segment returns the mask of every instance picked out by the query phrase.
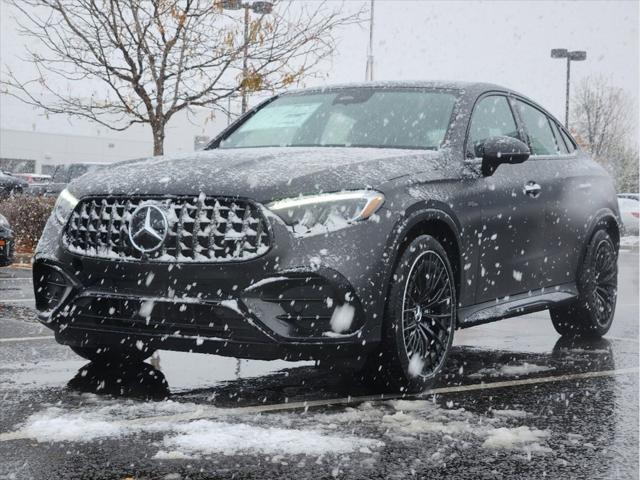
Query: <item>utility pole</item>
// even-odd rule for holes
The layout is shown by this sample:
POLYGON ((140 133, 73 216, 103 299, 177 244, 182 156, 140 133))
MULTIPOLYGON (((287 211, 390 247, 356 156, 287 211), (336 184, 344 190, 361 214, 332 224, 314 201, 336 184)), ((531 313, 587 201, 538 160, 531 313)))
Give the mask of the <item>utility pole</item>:
POLYGON ((370 9, 369 39, 367 61, 366 66, 365 81, 373 81, 374 77, 374 68, 373 45, 373 40, 374 18, 374 4, 375 0, 371 0, 370 9))
MULTIPOLYGON (((243 114, 247 111, 248 105, 247 84, 249 51, 248 50, 250 21, 250 10, 253 10, 255 14, 266 15, 271 14, 275 3, 267 1, 255 1, 251 3, 244 3, 240 0, 221 0, 220 4, 223 10, 237 10, 244 9, 244 34, 243 39, 244 43, 243 48, 242 76, 241 95, 241 113, 243 114)), ((228 121, 230 121, 230 112, 228 116, 228 121)))
POLYGON ((244 6, 244 45, 243 52, 242 85, 241 92, 242 96, 241 111, 242 115, 246 112, 247 108, 247 89, 246 87, 248 71, 248 53, 249 31, 250 14, 249 13, 249 7, 246 3, 244 6))
POLYGON ((551 58, 566 58, 566 89, 565 112, 565 127, 569 130, 570 92, 570 79, 571 61, 584 61, 586 58, 586 51, 569 51, 566 49, 551 49, 551 58))

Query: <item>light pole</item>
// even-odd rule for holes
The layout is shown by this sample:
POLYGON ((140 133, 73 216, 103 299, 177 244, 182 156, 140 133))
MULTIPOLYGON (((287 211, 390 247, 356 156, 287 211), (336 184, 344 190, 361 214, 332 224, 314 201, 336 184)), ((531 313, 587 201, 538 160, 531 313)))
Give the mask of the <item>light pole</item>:
POLYGON ((569 114, 570 92, 570 67, 572 61, 584 61, 586 58, 586 51, 569 51, 566 49, 551 49, 551 58, 566 58, 567 62, 566 79, 566 92, 565 115, 565 127, 569 129, 569 114))
POLYGON ((248 50, 249 34, 250 10, 257 14, 264 15, 272 13, 274 3, 266 1, 255 1, 251 3, 244 3, 240 0, 223 0, 219 3, 222 9, 231 10, 237 10, 244 9, 244 24, 242 76, 241 95, 242 99, 241 106, 241 113, 244 114, 248 108, 247 89, 246 84, 248 72, 248 50))
POLYGON ((367 59, 365 77, 365 81, 373 81, 374 74, 373 71, 374 64, 373 49, 373 38, 374 16, 374 0, 371 0, 370 11, 369 39, 367 59))

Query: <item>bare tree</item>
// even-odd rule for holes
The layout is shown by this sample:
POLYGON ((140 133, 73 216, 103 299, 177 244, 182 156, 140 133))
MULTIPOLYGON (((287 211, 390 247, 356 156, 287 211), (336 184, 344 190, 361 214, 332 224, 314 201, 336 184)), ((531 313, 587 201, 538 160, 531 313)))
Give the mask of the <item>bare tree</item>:
POLYGON ((634 129, 632 113, 632 104, 627 94, 621 89, 610 85, 604 77, 586 77, 580 84, 572 98, 573 110, 573 129, 590 153, 596 157, 603 158, 617 150, 629 140, 629 135, 634 129))
POLYGON ((573 110, 572 130, 581 145, 595 157, 611 174, 614 178, 618 188, 628 188, 635 183, 637 186, 638 162, 638 149, 632 134, 635 130, 634 112, 633 103, 625 91, 612 85, 604 77, 597 76, 584 78, 572 98, 573 110))
POLYGON ((49 113, 85 118, 115 130, 124 130, 134 124, 147 124, 151 127, 155 156, 163 153, 166 126, 175 113, 198 106, 224 110, 223 100, 241 91, 277 90, 299 82, 308 75, 314 75, 319 64, 333 53, 336 47, 335 32, 340 26, 360 21, 361 13, 343 14, 340 7, 331 9, 323 2, 300 4, 278 3, 270 15, 254 15, 245 26, 243 17, 222 8, 223 2, 211 0, 5 0, 18 14, 21 33, 37 41, 36 47, 28 50, 25 60, 35 67, 37 75, 26 80, 6 66, 1 84, 4 92, 49 113))

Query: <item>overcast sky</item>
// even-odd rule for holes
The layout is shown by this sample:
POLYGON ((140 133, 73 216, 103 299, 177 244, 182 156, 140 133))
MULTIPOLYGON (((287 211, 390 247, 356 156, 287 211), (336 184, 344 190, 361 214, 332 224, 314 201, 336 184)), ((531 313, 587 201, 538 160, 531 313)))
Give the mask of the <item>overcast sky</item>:
MULTIPOLYGON (((629 91, 637 108, 639 76, 639 3, 635 1, 571 1, 567 2, 510 0, 486 2, 482 1, 428 1, 376 0, 374 37, 375 79, 381 80, 439 79, 494 82, 515 89, 538 101, 560 119, 564 117, 565 62, 549 58, 552 47, 587 50, 587 61, 573 63, 572 76, 574 86, 587 75, 598 74, 607 76, 612 83, 629 91)), ((369 25, 347 27, 340 32, 339 48, 331 63, 326 65, 327 83, 362 81, 364 77, 369 25)), ((22 50, 24 39, 19 38, 4 7, 0 24, 0 61, 16 66, 16 57, 22 50)), ((4 128, 17 124, 14 112, 8 117, 6 107, 0 114, 0 123, 4 128)), ((369 1, 347 0, 342 7, 349 10, 369 5, 369 1)), ((320 80, 308 80, 307 85, 319 84, 320 80)), ((339 7, 342 3, 330 1, 330 6, 339 7)), ((33 111, 25 111, 25 116, 34 116, 33 111)))
MULTIPOLYGON (((572 1, 568 2, 546 1, 425 1, 375 0, 374 35, 375 78, 383 80, 430 79, 481 81, 497 83, 517 90, 538 101, 560 118, 564 117, 566 61, 549 58, 552 47, 587 51, 587 61, 572 63, 573 86, 587 75, 601 74, 629 92, 637 104, 639 77, 639 13, 637 1, 572 1)), ((366 29, 354 27, 343 33, 341 47, 334 60, 329 79, 333 82, 360 81, 364 79, 368 36, 366 29)))

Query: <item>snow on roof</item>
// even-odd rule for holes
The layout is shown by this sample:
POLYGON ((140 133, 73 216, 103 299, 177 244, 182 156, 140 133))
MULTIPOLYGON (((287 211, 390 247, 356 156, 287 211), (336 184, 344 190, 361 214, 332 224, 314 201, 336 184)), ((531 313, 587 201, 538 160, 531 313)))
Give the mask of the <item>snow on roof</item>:
POLYGON ((476 92, 493 90, 506 91, 512 91, 509 89, 495 84, 479 82, 473 82, 438 80, 416 80, 412 81, 388 81, 358 82, 338 84, 319 87, 312 87, 292 90, 285 93, 296 93, 320 91, 328 91, 352 88, 408 88, 447 89, 471 91, 476 92))

